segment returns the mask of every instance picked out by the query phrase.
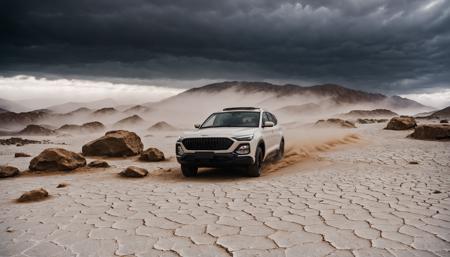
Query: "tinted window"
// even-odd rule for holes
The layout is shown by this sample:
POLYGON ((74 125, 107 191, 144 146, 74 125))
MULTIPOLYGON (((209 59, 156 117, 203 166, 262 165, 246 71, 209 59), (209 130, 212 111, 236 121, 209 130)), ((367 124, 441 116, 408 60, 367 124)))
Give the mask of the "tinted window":
POLYGON ((270 121, 272 121, 276 126, 277 124, 277 120, 275 116, 276 115, 271 114, 273 113, 268 113, 269 115, 270 121))
POLYGON ((263 126, 266 121, 271 121, 270 118, 270 117, 267 112, 264 112, 263 115, 262 122, 263 126))

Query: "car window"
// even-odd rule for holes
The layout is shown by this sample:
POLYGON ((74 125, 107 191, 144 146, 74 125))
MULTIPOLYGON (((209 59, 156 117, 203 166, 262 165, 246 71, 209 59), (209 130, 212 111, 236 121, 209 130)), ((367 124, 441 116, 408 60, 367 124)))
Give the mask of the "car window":
POLYGON ((263 118, 262 120, 263 126, 266 121, 271 121, 267 112, 265 112, 263 114, 263 118))
POLYGON ((256 112, 225 112, 223 113, 214 113, 202 124, 201 128, 222 127, 258 127, 259 123, 260 113, 256 112))
POLYGON ((271 114, 273 113, 268 113, 269 115, 270 121, 271 121, 275 124, 273 125, 277 125, 277 120, 275 116, 276 115, 271 114))

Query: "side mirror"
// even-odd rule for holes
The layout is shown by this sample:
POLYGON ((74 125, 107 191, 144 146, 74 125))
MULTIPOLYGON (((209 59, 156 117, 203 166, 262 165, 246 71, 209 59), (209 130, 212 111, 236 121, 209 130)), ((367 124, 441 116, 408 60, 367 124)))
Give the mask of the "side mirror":
POLYGON ((200 128, 201 125, 199 124, 194 124, 194 128, 198 128, 196 129, 200 128))
POLYGON ((270 121, 266 121, 265 123, 264 121, 263 127, 274 127, 275 124, 274 123, 270 121))

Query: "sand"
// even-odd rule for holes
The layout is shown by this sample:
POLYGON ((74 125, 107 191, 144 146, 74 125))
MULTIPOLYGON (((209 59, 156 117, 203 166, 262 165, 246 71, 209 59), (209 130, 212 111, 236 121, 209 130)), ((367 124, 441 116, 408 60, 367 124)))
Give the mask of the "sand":
MULTIPOLYGON (((146 148, 151 146, 160 148, 170 161, 155 163, 138 162, 136 157, 124 159, 114 158, 105 159, 113 166, 105 169, 83 169, 78 172, 43 175, 29 174, 0 181, 0 256, 248 256, 450 256, 450 142, 423 141, 406 138, 411 131, 383 131, 384 124, 369 124, 321 138, 299 137, 291 144, 285 161, 268 165, 260 178, 243 178, 239 170, 223 169, 203 169, 196 178, 183 178, 174 157, 174 144, 178 132, 152 132, 138 131, 146 148), (33 203, 19 204, 14 202, 23 192, 40 187, 47 189, 51 196, 48 200, 33 203), (139 179, 120 178, 117 173, 130 164, 148 169, 150 173, 147 177, 139 179), (57 188, 59 183, 67 183, 67 187, 57 188)), ((42 150, 53 145, 28 145, 20 147, 0 145, 0 163, 13 165, 23 170, 27 168, 30 158, 14 158, 14 152, 25 152, 35 156, 42 150)), ((82 144, 100 136, 93 134, 84 136, 60 137, 44 137, 69 150, 80 152, 82 144)), ((43 139, 39 137, 26 137, 32 139, 43 139)), ((96 158, 87 158, 88 162, 96 158)))

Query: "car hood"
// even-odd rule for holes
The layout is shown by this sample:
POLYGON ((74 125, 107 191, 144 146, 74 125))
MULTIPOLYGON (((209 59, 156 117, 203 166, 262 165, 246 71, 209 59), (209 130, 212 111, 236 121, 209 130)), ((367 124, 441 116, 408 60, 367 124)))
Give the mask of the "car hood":
POLYGON ((223 128, 207 128, 190 131, 186 132, 181 136, 184 137, 231 137, 248 135, 252 135, 255 131, 258 128, 231 128, 229 127, 225 128, 221 127, 223 128))

